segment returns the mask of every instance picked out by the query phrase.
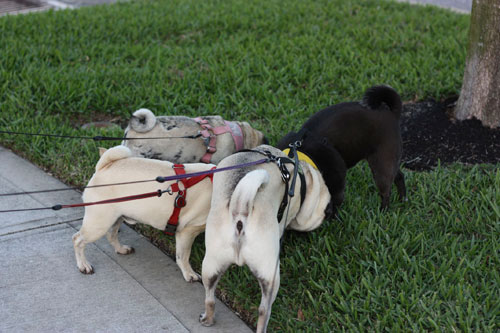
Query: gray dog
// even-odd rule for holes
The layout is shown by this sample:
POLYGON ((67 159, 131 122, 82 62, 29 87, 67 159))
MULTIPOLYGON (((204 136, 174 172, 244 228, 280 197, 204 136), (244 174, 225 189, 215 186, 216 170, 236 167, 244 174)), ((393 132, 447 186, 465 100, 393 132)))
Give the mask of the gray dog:
POLYGON ((252 128, 247 122, 225 121, 219 116, 208 116, 193 118, 182 116, 155 116, 149 109, 141 109, 134 112, 125 131, 125 138, 141 138, 143 139, 125 140, 122 144, 129 148, 134 156, 170 161, 174 163, 193 163, 200 162, 216 164, 225 157, 243 149, 250 149, 267 142, 263 134, 259 131, 252 128), (169 137, 172 139, 147 139, 150 138, 165 138, 169 137), (196 138, 183 138, 190 135, 196 138))

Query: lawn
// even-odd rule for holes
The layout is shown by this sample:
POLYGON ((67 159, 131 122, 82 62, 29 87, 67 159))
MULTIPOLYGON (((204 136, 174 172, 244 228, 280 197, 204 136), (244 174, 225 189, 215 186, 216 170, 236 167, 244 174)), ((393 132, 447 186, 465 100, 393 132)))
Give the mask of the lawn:
MULTIPOLYGON (((146 106, 158 114, 198 116, 218 113, 227 119, 246 120, 266 134, 274 144, 288 130, 296 129, 310 115, 326 105, 360 98, 367 87, 386 82, 400 92, 404 100, 440 99, 459 92, 464 69, 468 16, 437 9, 384 1, 299 1, 255 0, 209 1, 177 0, 169 1, 137 1, 107 6, 0 18, 0 130, 81 135, 122 135, 120 127, 84 130, 79 126, 92 120, 126 121, 134 110, 146 106)), ((349 172, 345 202, 337 219, 327 221, 318 230, 308 233, 286 232, 281 261, 281 287, 271 315, 270 330, 297 331, 363 330, 384 331, 442 330, 447 331, 494 331, 499 329, 500 305, 500 244, 500 175, 499 166, 441 166, 430 172, 405 171, 410 202, 398 203, 394 195, 390 210, 380 213, 377 192, 365 163, 349 172)), ((0 135, 0 142, 72 185, 86 185, 98 158, 97 146, 110 146, 114 143, 0 135)), ((247 269, 231 267, 220 284, 220 296, 254 325, 260 298, 259 286, 247 269)), ((195 245, 192 258, 194 269, 200 269, 204 251, 202 235, 195 245)), ((166 248, 172 248, 173 240, 148 228, 140 229, 166 248)))

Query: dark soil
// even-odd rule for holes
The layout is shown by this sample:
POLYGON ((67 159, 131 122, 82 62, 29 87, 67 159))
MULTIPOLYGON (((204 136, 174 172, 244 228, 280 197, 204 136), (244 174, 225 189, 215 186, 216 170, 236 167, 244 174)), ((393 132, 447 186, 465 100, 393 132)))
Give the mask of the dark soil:
POLYGON ((432 100, 404 105, 401 121, 401 130, 403 142, 403 155, 402 160, 404 167, 413 170, 429 170, 436 166, 439 160, 442 165, 458 162, 466 164, 500 163, 500 128, 494 129, 485 128, 477 119, 462 121, 451 120, 451 115, 457 98, 453 97, 441 102, 432 100))

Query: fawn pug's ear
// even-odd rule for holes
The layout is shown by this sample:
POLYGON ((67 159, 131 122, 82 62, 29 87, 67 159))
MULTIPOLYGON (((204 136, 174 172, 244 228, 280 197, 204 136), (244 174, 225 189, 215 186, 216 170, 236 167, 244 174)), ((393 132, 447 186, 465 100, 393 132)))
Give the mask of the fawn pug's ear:
POLYGON ((99 149, 99 155, 100 157, 108 150, 105 148, 101 147, 97 148, 99 149))

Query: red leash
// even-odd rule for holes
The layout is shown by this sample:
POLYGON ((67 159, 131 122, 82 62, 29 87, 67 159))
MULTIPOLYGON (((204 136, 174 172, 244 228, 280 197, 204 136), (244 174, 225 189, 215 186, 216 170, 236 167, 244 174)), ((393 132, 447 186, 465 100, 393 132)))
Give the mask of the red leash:
POLYGON ((54 210, 58 210, 64 208, 69 208, 82 207, 101 204, 117 203, 122 202, 128 201, 148 198, 153 197, 161 197, 164 192, 167 191, 158 190, 157 191, 140 194, 121 197, 92 202, 83 203, 66 205, 56 205, 51 208, 54 210))
MULTIPOLYGON (((155 181, 162 183, 166 181, 176 180, 181 181, 186 188, 192 186, 206 177, 213 179, 213 173, 220 172, 242 168, 264 163, 269 162, 269 158, 217 169, 215 167, 209 170, 187 174, 185 173, 184 169, 177 174, 177 167, 175 176, 162 177, 160 176, 153 180, 140 181, 90 186, 86 188, 96 187, 121 185, 155 181)), ((115 203, 152 197, 160 197, 164 192, 169 192, 175 188, 177 192, 179 191, 178 182, 171 185, 171 189, 164 190, 122 197, 93 202, 66 205, 58 204, 51 207, 28 208, 22 209, 0 210, 0 213, 20 212, 25 211, 48 210, 48 209, 59 210, 65 208, 70 208, 83 207, 93 205, 115 203)), ((24 192, 0 194, 1 196, 39 193, 66 190, 70 190, 73 188, 67 188, 63 189, 47 190, 40 191, 24 192)), ((185 201, 185 188, 181 199, 176 200, 178 205, 185 201)))
POLYGON ((0 211, 0 213, 16 212, 38 210, 48 210, 46 209, 59 210, 65 208, 71 208, 82 207, 101 204, 106 204, 123 202, 128 201, 148 198, 153 197, 159 197, 168 190, 157 190, 157 191, 140 194, 121 197, 92 202, 83 203, 75 204, 70 204, 66 205, 58 204, 51 207, 32 208, 26 209, 22 209, 4 210, 0 211))
MULTIPOLYGON (((177 192, 177 196, 174 201, 174 209, 170 218, 164 231, 168 236, 174 236, 177 228, 181 209, 186 205, 186 201, 187 189, 195 185, 206 178, 208 178, 213 182, 213 173, 208 174, 204 174, 188 178, 179 179, 176 183, 171 184, 167 190, 159 190, 152 192, 115 198, 92 202, 74 204, 62 205, 60 204, 49 207, 27 209, 11 210, 0 211, 0 213, 33 210, 41 210, 46 209, 59 210, 65 208, 70 208, 83 207, 102 204, 118 203, 123 202, 148 198, 155 197, 161 197, 163 193, 167 192, 171 194, 177 192), (183 190, 178 186, 180 181, 183 185, 183 190)), ((186 175, 184 165, 180 164, 174 164, 173 167, 176 175, 186 175)), ((211 171, 215 170, 214 166, 211 171)))

